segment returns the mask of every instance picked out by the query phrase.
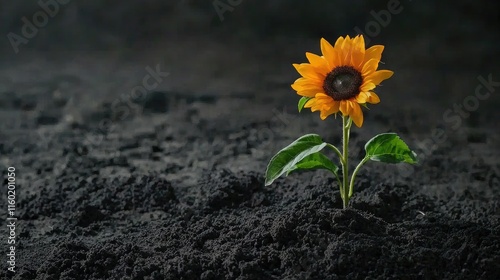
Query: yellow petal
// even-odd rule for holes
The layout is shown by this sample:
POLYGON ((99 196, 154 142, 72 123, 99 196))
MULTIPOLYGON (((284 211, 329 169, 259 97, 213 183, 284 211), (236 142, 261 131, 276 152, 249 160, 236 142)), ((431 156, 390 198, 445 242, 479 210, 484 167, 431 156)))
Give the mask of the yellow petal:
POLYGON ((339 111, 339 107, 340 103, 336 101, 334 101, 327 107, 325 106, 324 110, 321 110, 320 117, 322 120, 326 119, 329 115, 337 113, 339 111))
POLYGON ((325 100, 319 100, 311 107, 311 111, 318 111, 318 110, 322 111, 329 110, 332 106, 333 104, 332 100, 328 100, 324 99, 325 100))
POLYGON ((356 102, 360 103, 362 104, 367 102, 368 96, 366 92, 360 92, 355 98, 356 102))
POLYGON ((357 127, 361 127, 363 123, 363 113, 359 105, 360 104, 358 104, 354 102, 350 102, 352 106, 352 111, 350 112, 350 116, 357 127))
POLYGON ((347 35, 342 44, 341 49, 341 63, 344 65, 350 65, 351 57, 352 42, 351 38, 347 35))
POLYGON ((352 40, 349 35, 347 35, 344 40, 341 47, 344 49, 349 48, 351 46, 352 42, 352 40))
POLYGON ((342 46, 344 39, 341 35, 337 40, 334 46, 337 50, 338 47, 340 49, 342 46))
POLYGON ((365 45, 364 38, 361 34, 354 39, 354 41, 352 47, 351 60, 350 62, 353 67, 359 71, 363 70, 362 69, 362 64, 364 60, 365 54, 365 45))
POLYGON ((352 108, 349 101, 347 100, 344 100, 340 101, 340 106, 339 108, 343 115, 344 116, 348 116, 352 108))
POLYGON ((330 108, 334 111, 332 112, 335 113, 339 112, 340 106, 340 102, 338 101, 333 101, 332 104, 332 108, 330 108))
POLYGON ((379 60, 374 59, 370 59, 369 61, 364 64, 362 69, 361 73, 363 77, 367 77, 368 76, 377 70, 379 62, 379 60))
POLYGON ((306 52, 306 56, 312 66, 317 68, 319 72, 320 72, 326 76, 331 70, 329 67, 328 63, 325 58, 309 52, 306 52))
POLYGON ((348 54, 347 50, 346 52, 346 47, 351 45, 350 44, 350 40, 349 36, 346 36, 346 38, 342 37, 339 37, 335 43, 334 48, 337 54, 337 60, 336 65, 332 65, 335 67, 336 66, 341 66, 345 65, 346 57, 348 54))
POLYGON ((339 59, 338 56, 338 52, 326 39, 322 38, 321 38, 320 42, 320 46, 322 53, 325 58, 325 59, 329 65, 330 70, 337 66, 338 66, 339 59))
POLYGON ((320 118, 323 120, 325 120, 328 116, 332 114, 331 109, 329 110, 322 110, 320 113, 320 118))
POLYGON ((302 75, 303 77, 311 79, 317 81, 323 81, 326 75, 322 73, 319 73, 316 68, 311 65, 307 63, 304 63, 300 64, 293 64, 298 73, 302 75))
POLYGON ((297 91, 298 95, 310 97, 314 97, 316 93, 324 91, 321 85, 317 82, 312 81, 305 78, 298 78, 291 86, 292 88, 297 91))
POLYGON ((319 104, 312 106, 311 109, 312 112, 318 111, 322 109, 324 105, 322 104, 319 104))
POLYGON ((293 87, 297 92, 298 95, 310 97, 314 97, 318 92, 322 92, 323 90, 322 88, 314 87, 302 87, 298 89, 295 88, 299 88, 293 85, 292 85, 292 89, 293 87))
POLYGON ((315 98, 323 100, 328 101, 328 102, 333 101, 333 98, 330 96, 322 92, 318 92, 315 96, 315 98))
POLYGON ((371 81, 372 82, 376 85, 379 85, 382 81, 387 79, 391 77, 394 73, 393 71, 387 70, 380 70, 374 72, 365 78, 367 81, 371 81))
POLYGON ((369 60, 374 59, 380 61, 382 53, 384 49, 384 46, 382 45, 374 45, 366 50, 365 54, 364 63, 368 62, 369 60))
POLYGON ((295 91, 300 91, 304 90, 317 88, 319 89, 320 87, 315 84, 305 84, 295 83, 291 85, 292 89, 297 90, 295 91))
POLYGON ((316 104, 318 100, 314 98, 313 98, 309 100, 304 104, 304 108, 310 108, 315 105, 316 105, 316 104))
POLYGON ((292 88, 296 89, 295 90, 303 88, 318 87, 322 87, 323 83, 323 81, 319 81, 314 79, 310 79, 302 77, 300 77, 292 84, 292 88))
POLYGON ((366 92, 375 88, 376 86, 373 82, 367 81, 366 80, 360 88, 360 91, 365 92, 366 92))
POLYGON ((321 89, 322 90, 312 89, 307 89, 305 90, 297 91, 297 94, 301 96, 308 97, 314 97, 318 92, 319 91, 323 90, 321 89))
POLYGON ((367 102, 372 104, 376 104, 380 102, 380 98, 379 97, 376 93, 372 92, 369 92, 367 93, 368 97, 367 102))
POLYGON ((332 98, 322 93, 317 93, 316 96, 318 96, 309 100, 305 103, 304 108, 311 108, 311 111, 315 112, 313 111, 321 110, 326 107, 329 108, 333 103, 334 102, 332 98))
POLYGON ((341 50, 339 49, 334 49, 333 52, 333 57, 329 63, 330 63, 330 67, 332 70, 337 67, 340 66, 342 66, 341 54, 341 50))

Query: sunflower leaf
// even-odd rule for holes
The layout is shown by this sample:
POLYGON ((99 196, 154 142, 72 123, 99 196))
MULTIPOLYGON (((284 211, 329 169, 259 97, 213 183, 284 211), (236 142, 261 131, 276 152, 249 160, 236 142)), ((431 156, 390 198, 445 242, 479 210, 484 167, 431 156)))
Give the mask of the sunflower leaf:
POLYGON ((336 176, 339 168, 328 158, 324 154, 317 152, 309 155, 304 158, 289 170, 286 172, 286 176, 293 172, 301 170, 310 170, 323 169, 328 170, 336 176))
POLYGON ((298 103, 298 111, 301 112, 301 111, 307 102, 308 101, 313 98, 309 97, 301 97, 301 98, 298 103))
POLYGON ((323 149, 328 143, 323 142, 319 135, 313 134, 308 134, 299 138, 286 147, 279 151, 270 161, 267 167, 265 178, 265 186, 269 185, 280 176, 294 169, 296 165, 309 155, 316 153, 323 149))
POLYGON ((384 133, 378 135, 374 137, 366 143, 365 147, 366 153, 366 157, 374 161, 378 161, 388 163, 397 163, 404 162, 408 163, 413 164, 417 163, 416 153, 409 149, 407 145, 397 134, 393 133, 384 133))

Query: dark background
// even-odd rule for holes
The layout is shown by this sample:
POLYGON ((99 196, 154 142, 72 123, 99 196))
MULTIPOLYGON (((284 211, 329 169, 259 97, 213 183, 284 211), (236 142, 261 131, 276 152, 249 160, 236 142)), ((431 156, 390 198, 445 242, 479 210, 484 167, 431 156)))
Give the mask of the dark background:
MULTIPOLYGON (((15 53, 7 35, 11 32, 22 36, 23 16, 33 23, 33 15, 42 10, 37 1, 2 1, 1 6, 0 45, 3 68, 15 70, 20 61, 29 61, 48 71, 57 71, 75 61, 85 60, 92 66, 79 65, 81 77, 92 67, 108 70, 113 63, 118 69, 134 59, 141 63, 162 63, 170 70, 173 81, 169 81, 169 87, 191 88, 194 84, 211 84, 230 74, 237 76, 244 82, 251 82, 260 92, 265 86, 263 81, 269 73, 290 74, 294 72, 287 64, 304 60, 304 51, 318 52, 318 38, 324 37, 334 42, 339 35, 356 35, 355 27, 366 32, 367 26, 377 21, 374 13, 381 15, 391 1, 318 1, 311 3, 304 1, 233 1, 237 5, 219 15, 215 7, 216 3, 230 4, 225 2, 197 1, 129 1, 125 2, 103 1, 74 1, 59 5, 59 11, 25 44, 19 45, 19 54, 15 53), (51 64, 46 66, 34 61, 44 59, 51 64), (49 70, 56 62, 64 64, 49 70)), ((386 23, 378 24, 379 30, 369 43, 387 45, 384 55, 391 68, 399 72, 401 85, 392 84, 398 92, 405 91, 405 98, 421 98, 446 108, 452 102, 458 102, 471 92, 477 76, 498 72, 495 62, 499 56, 498 3, 491 1, 478 2, 470 1, 398 1, 401 12, 392 16, 386 23), (438 90, 440 95, 433 94, 432 90, 438 90), (411 75, 412 79, 404 80, 411 75)), ((119 93, 104 90, 99 95, 114 99, 119 93)), ((225 86, 234 91, 242 91, 242 86, 225 86)), ((3 74, 3 79, 9 81, 17 79, 3 74)), ((140 69, 134 62, 129 67, 140 69)), ((216 84, 214 91, 220 90, 216 84)))
MULTIPOLYGON (((23 17, 33 23, 33 16, 43 10, 37 1, 1 1, 0 6, 0 166, 5 176, 7 166, 16 166, 18 216, 17 279, 111 279, 236 279, 391 279, 497 279, 500 260, 499 123, 500 87, 494 86, 487 100, 478 100, 478 107, 460 116, 454 109, 473 97, 482 77, 500 81, 499 1, 399 1, 400 11, 382 23, 375 18, 387 16, 388 1, 277 0, 231 1, 236 4, 220 16, 213 4, 230 5, 225 1, 68 1, 16 52, 9 40, 13 33, 22 37, 23 17), (289 85, 299 76, 290 64, 305 62, 305 52, 319 53, 319 39, 323 37, 334 43, 339 36, 356 35, 358 28, 369 35, 369 45, 385 44, 381 68, 395 71, 395 75, 376 90, 383 101, 364 111, 365 121, 362 129, 353 129, 351 152, 354 163, 363 157, 363 144, 375 134, 387 131, 397 132, 419 155, 420 166, 370 164, 360 173, 350 210, 343 211, 334 180, 320 171, 290 176, 264 188, 263 174, 271 155, 304 133, 317 133, 333 144, 340 144, 339 120, 320 121, 317 113, 296 112, 298 97, 289 85), (148 67, 169 73, 153 88, 135 96, 133 88, 142 84, 148 67), (454 122, 443 117, 451 109, 454 122)), ((6 217, 6 199, 1 198, 0 217, 6 217)), ((8 234, 3 226, 1 236, 8 234)))
MULTIPOLYGON (((353 28, 357 26, 364 30, 364 26, 374 18, 369 11, 378 12, 387 9, 388 1, 316 1, 312 3, 304 1, 254 1, 236 0, 231 2, 236 5, 220 17, 216 10, 217 3, 230 4, 224 1, 127 1, 118 3, 114 1, 90 1, 66 0, 67 4, 59 4, 60 10, 28 45, 23 49, 60 50, 112 50, 120 48, 152 46, 156 43, 187 37, 193 39, 201 34, 220 39, 258 39, 281 37, 310 38, 315 39, 322 36, 334 38, 339 34, 355 34, 353 28)), ((498 3, 494 1, 484 1, 480 3, 473 1, 408 1, 392 1, 399 4, 404 12, 393 17, 394 21, 382 28, 381 37, 401 41, 416 40, 421 37, 435 40, 434 45, 451 45, 477 42, 475 46, 484 44, 482 52, 493 52, 498 35, 495 31, 498 25, 498 3)), ((0 31, 5 35, 11 32, 19 34, 23 23, 21 19, 26 16, 32 22, 33 15, 42 9, 37 1, 1 1, 2 22, 0 31)))

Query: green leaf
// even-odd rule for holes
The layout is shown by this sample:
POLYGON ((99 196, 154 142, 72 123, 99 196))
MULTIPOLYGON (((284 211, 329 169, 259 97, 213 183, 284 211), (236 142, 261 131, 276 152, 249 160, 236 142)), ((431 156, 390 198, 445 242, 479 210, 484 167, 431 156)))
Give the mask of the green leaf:
POLYGON ((309 97, 301 97, 301 98, 298 103, 298 110, 300 113, 306 103, 308 101, 313 98, 309 97))
POLYGON ((410 150, 406 143, 400 139, 398 135, 394 133, 384 133, 376 136, 367 142, 365 146, 366 153, 366 157, 374 161, 378 161, 388 163, 397 163, 404 162, 408 163, 413 164, 417 163, 416 154, 410 150))
POLYGON ((291 170, 301 161, 308 156, 318 152, 324 148, 327 144, 323 142, 319 135, 313 134, 308 134, 299 138, 277 153, 270 161, 267 167, 265 178, 265 186, 270 185, 276 179, 290 170, 291 170))
POLYGON ((293 172, 301 170, 322 169, 328 170, 336 175, 339 168, 327 157, 323 154, 319 152, 307 156, 299 162, 291 169, 286 172, 286 176, 293 172))

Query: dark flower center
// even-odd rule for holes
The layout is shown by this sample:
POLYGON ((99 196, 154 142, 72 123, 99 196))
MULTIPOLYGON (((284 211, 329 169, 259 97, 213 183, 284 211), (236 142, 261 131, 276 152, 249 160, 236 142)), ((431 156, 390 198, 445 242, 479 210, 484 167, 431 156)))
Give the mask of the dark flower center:
POLYGON ((333 69, 326 77, 324 81, 323 88, 325 91, 325 93, 332 97, 335 101, 346 100, 352 98, 359 94, 359 89, 362 84, 362 77, 360 72, 350 66, 340 66, 333 69))

